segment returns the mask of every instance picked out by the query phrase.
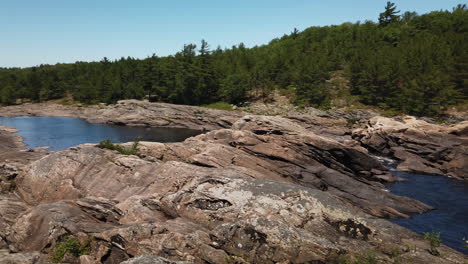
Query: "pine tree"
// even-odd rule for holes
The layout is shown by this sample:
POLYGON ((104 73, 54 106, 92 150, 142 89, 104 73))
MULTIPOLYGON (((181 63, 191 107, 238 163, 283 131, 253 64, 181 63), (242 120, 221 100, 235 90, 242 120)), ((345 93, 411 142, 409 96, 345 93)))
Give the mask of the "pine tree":
POLYGON ((386 6, 385 9, 385 11, 379 15, 379 24, 384 27, 389 25, 395 22, 399 21, 400 16, 398 15, 397 14, 401 11, 396 11, 396 4, 389 1, 386 6))

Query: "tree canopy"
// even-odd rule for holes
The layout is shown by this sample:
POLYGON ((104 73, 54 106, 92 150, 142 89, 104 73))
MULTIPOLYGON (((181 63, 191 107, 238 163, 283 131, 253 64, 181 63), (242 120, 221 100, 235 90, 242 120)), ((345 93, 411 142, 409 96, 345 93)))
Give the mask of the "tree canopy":
POLYGON ((449 11, 436 11, 421 15, 408 11, 400 17, 395 5, 389 2, 379 18, 379 23, 369 21, 343 24, 335 26, 311 27, 301 31, 294 29, 292 33, 273 40, 266 45, 248 48, 242 43, 226 49, 218 48, 212 49, 204 39, 199 45, 189 43, 173 56, 159 57, 154 55, 145 59, 123 58, 111 61, 106 58, 98 62, 78 62, 71 64, 44 65, 28 68, 0 68, 0 104, 13 104, 23 100, 42 101, 70 96, 83 103, 113 103, 120 99, 147 98, 153 101, 197 105, 222 101, 235 104, 239 104, 253 97, 260 98, 265 97, 275 89, 285 89, 292 92, 295 103, 326 108, 332 106, 333 88, 330 84, 333 74, 338 71, 343 72, 348 80, 351 95, 362 103, 418 115, 436 115, 450 105, 468 100, 468 13, 466 5, 460 5, 449 11))

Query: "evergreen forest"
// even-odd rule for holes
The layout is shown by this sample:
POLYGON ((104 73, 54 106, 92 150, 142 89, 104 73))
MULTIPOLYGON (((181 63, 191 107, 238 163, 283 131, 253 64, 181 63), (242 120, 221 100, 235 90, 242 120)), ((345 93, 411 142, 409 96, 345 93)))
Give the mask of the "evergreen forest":
POLYGON ((376 21, 357 22, 331 26, 311 27, 301 31, 295 29, 290 33, 271 41, 265 45, 248 48, 242 43, 229 48, 213 48, 204 40, 195 44, 187 44, 175 55, 160 57, 154 55, 143 60, 129 57, 111 61, 105 58, 98 62, 78 62, 70 64, 43 65, 27 68, 0 68, 0 104, 7 105, 27 101, 38 102, 69 97, 84 104, 113 103, 122 99, 141 99, 148 98, 152 101, 194 105, 200 105, 221 102, 239 105, 254 98, 267 98, 274 90, 285 91, 297 105, 325 108, 334 107, 332 99, 336 92, 330 81, 336 72, 343 73, 348 82, 349 96, 363 104, 415 115, 439 115, 451 105, 466 103, 468 96, 468 10, 466 5, 458 5, 451 10, 430 12, 422 15, 412 12, 402 12, 389 1, 380 14, 376 14, 376 21))

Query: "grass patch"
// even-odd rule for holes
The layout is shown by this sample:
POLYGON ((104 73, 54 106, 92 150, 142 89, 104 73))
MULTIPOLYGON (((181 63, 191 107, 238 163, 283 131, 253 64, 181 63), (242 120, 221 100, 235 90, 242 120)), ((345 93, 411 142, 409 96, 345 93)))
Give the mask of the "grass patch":
POLYGON ((212 109, 223 110, 231 111, 234 110, 232 105, 228 103, 222 102, 216 102, 218 103, 214 103, 205 105, 200 105, 203 107, 212 109))
POLYGON ((331 263, 342 264, 377 264, 378 260, 374 252, 370 251, 363 255, 354 256, 350 255, 343 255, 338 257, 338 259, 332 261, 331 263))
POLYGON ((104 140, 100 142, 97 146, 99 148, 112 150, 117 151, 121 154, 126 155, 137 155, 139 150, 139 144, 140 138, 137 138, 133 143, 131 147, 127 148, 113 143, 109 140, 104 140))
POLYGON ((90 254, 92 242, 94 240, 90 237, 88 238, 82 243, 76 238, 72 236, 66 236, 61 241, 57 243, 53 252, 51 258, 54 263, 59 263, 63 261, 64 256, 68 253, 74 256, 74 257, 78 257, 82 255, 86 255, 90 254))

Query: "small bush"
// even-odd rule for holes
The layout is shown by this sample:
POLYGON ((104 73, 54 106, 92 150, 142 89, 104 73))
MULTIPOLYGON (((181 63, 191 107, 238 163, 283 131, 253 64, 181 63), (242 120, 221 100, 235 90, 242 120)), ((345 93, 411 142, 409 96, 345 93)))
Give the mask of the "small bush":
POLYGON ((352 128, 353 126, 354 125, 359 123, 359 119, 356 119, 353 118, 345 120, 347 121, 347 127, 352 128))
POLYGON ((368 253, 368 254, 364 256, 360 256, 356 259, 355 264, 375 264, 377 263, 377 259, 375 255, 371 253, 368 253))
POLYGON ((295 86, 291 85, 289 85, 289 86, 285 88, 279 89, 279 94, 286 97, 292 101, 295 101, 296 97, 296 92, 297 88, 295 86))
POLYGON ((122 147, 124 146, 117 145, 113 143, 109 140, 105 140, 100 142, 97 146, 98 147, 104 149, 114 150, 119 152, 120 154, 127 155, 137 155, 139 150, 138 146, 139 144, 140 138, 137 138, 134 142, 130 148, 122 147))
POLYGON ((63 260, 64 256, 68 253, 76 257, 80 257, 78 256, 90 254, 92 241, 92 238, 88 238, 82 245, 78 239, 72 236, 66 236, 63 240, 57 243, 53 252, 51 258, 54 263, 59 263, 63 260))
POLYGON ((441 254, 439 252, 437 249, 441 244, 441 242, 440 233, 436 232, 433 232, 429 233, 424 233, 424 238, 429 241, 430 245, 430 250, 429 252, 433 255, 437 256, 441 254))
POLYGON ((400 111, 393 109, 387 109, 382 112, 381 113, 382 116, 387 117, 393 117, 398 116, 402 114, 401 111, 400 111))
POLYGON ((233 110, 233 106, 231 104, 223 102, 216 102, 218 103, 214 103, 206 105, 202 105, 202 107, 211 108, 211 109, 226 110, 230 111, 233 110))

